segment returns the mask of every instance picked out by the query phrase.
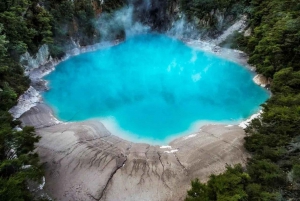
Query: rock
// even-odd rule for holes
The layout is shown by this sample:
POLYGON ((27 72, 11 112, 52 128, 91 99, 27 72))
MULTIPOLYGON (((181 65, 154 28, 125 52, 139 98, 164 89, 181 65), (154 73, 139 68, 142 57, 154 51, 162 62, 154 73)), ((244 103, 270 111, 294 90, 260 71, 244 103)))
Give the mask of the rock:
POLYGON ((31 85, 28 90, 23 94, 20 96, 18 100, 18 104, 10 109, 9 111, 14 118, 16 119, 20 117, 23 113, 29 110, 37 104, 41 99, 41 97, 38 91, 36 91, 31 85))
POLYGON ((227 29, 216 39, 211 42, 217 45, 221 44, 223 42, 227 39, 228 36, 232 35, 235 31, 239 31, 239 32, 243 31, 246 27, 247 20, 247 16, 245 15, 243 16, 227 29))
POLYGON ((257 74, 253 79, 254 82, 258 85, 263 87, 267 87, 271 84, 270 80, 266 78, 266 77, 261 74, 257 74))
POLYGON ((212 49, 212 51, 218 53, 216 52, 220 52, 221 48, 220 46, 214 46, 212 49))
POLYGON ((38 91, 45 91, 49 90, 48 86, 47 85, 47 81, 46 81, 42 79, 36 79, 38 80, 33 80, 31 83, 32 87, 33 87, 38 91))
POLYGON ((25 54, 21 55, 20 59, 20 63, 24 66, 25 70, 25 74, 27 75, 29 71, 42 65, 43 65, 49 61, 50 57, 50 55, 48 45, 42 45, 36 54, 36 55, 31 56, 27 51, 25 54))
POLYGON ((252 31, 251 27, 247 29, 244 33, 244 37, 249 37, 251 35, 252 31))

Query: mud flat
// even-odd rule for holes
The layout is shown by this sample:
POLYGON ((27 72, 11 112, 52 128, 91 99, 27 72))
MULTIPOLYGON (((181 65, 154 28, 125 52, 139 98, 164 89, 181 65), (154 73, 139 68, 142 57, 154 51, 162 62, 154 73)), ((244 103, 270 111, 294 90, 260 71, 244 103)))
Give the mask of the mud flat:
POLYGON ((42 137, 37 146, 37 151, 45 168, 46 178, 45 190, 54 200, 76 200, 89 201, 98 200, 129 201, 140 200, 174 201, 184 200, 191 179, 198 178, 205 182, 211 173, 217 174, 224 171, 226 164, 230 165, 238 163, 244 164, 248 156, 243 146, 244 131, 241 127, 224 125, 205 125, 197 132, 174 140, 165 146, 156 146, 126 141, 112 134, 98 121, 71 122, 67 123, 60 122, 55 119, 50 108, 43 103, 39 103, 23 114, 20 119, 24 124, 35 126, 37 134, 42 137))

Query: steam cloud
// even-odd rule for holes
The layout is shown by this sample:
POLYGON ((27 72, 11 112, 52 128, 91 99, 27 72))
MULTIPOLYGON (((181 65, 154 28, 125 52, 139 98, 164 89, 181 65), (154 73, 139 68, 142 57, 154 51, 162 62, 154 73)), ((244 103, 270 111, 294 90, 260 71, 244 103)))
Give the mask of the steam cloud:
POLYGON ((174 19, 165 19, 167 15, 161 6, 159 1, 147 0, 138 1, 134 0, 129 0, 129 4, 113 13, 102 13, 96 24, 101 36, 101 41, 107 41, 139 34, 146 33, 153 31, 158 31, 173 37, 184 39, 183 38, 195 39, 201 36, 200 32, 195 28, 196 26, 192 23, 187 21, 185 15, 182 13, 178 13, 174 19), (156 13, 152 15, 152 8, 156 13), (156 26, 167 26, 162 28, 156 26), (157 11, 158 8, 161 11, 157 11), (150 19, 152 18, 158 18, 156 19, 150 19))
POLYGON ((111 40, 122 37, 126 36, 130 36, 142 33, 146 33, 150 31, 150 27, 139 22, 135 20, 134 19, 133 13, 134 9, 133 5, 130 5, 126 7, 121 8, 123 9, 118 10, 112 14, 107 13, 103 13, 101 17, 99 19, 97 23, 97 26, 101 35, 103 41, 111 40))

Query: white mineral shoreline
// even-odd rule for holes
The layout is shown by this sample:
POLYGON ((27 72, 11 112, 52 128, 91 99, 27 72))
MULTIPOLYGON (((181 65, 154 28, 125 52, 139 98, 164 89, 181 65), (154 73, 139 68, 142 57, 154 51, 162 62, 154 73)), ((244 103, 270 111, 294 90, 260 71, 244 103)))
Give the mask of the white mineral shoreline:
MULTIPOLYGON (((43 45, 35 56, 29 56, 27 52, 21 57, 21 61, 25 58, 30 60, 30 59, 34 60, 34 58, 39 58, 38 61, 32 62, 27 63, 34 63, 29 67, 25 65, 25 74, 29 77, 31 81, 31 85, 35 85, 39 84, 42 89, 41 90, 37 90, 32 86, 19 97, 17 105, 10 109, 9 111, 14 118, 15 119, 19 118, 23 114, 39 103, 43 103, 41 92, 48 89, 47 85, 47 81, 42 78, 54 71, 57 65, 73 56, 106 48, 111 47, 120 43, 121 41, 117 40, 113 42, 104 42, 82 47, 78 47, 71 50, 67 51, 65 56, 60 59, 52 59, 49 54, 48 46, 43 45), (43 56, 40 56, 41 52, 47 55, 43 56), (40 58, 43 57, 44 60, 40 58)), ((61 122, 60 121, 56 119, 57 122, 61 122)))
POLYGON ((159 145, 159 146, 168 144, 177 139, 182 137, 191 135, 191 134, 199 132, 203 126, 212 125, 212 126, 217 125, 238 125, 243 128, 243 127, 239 125, 243 122, 248 122, 248 119, 244 119, 239 121, 224 121, 220 122, 216 121, 199 121, 193 122, 193 124, 185 131, 177 133, 172 134, 167 138, 163 140, 157 140, 149 138, 138 138, 137 134, 126 131, 119 127, 119 126, 115 121, 113 118, 103 118, 99 119, 95 118, 96 119, 88 119, 91 120, 99 120, 112 134, 117 136, 125 140, 127 140, 134 143, 146 143, 155 146, 155 145, 159 145))
MULTIPOLYGON (((54 71, 56 66, 60 63, 74 56, 84 53, 95 51, 105 48, 109 48, 122 42, 123 41, 117 40, 113 42, 104 42, 82 47, 78 47, 68 51, 64 57, 58 60, 50 58, 46 61, 39 61, 42 65, 34 67, 30 69, 26 69, 26 73, 29 77, 33 83, 39 82, 43 85, 44 89, 48 89, 47 85, 48 83, 42 78, 54 71)), ((255 73, 255 67, 251 66, 247 63, 249 57, 243 52, 238 50, 223 48, 205 41, 197 40, 184 41, 187 45, 198 50, 209 52, 223 58, 239 64, 244 67, 252 71, 253 77, 253 81, 258 85, 264 87, 269 84, 269 80, 268 80, 261 75, 255 73)), ((29 110, 33 107, 38 103, 43 103, 41 94, 41 90, 37 90, 31 86, 19 99, 17 105, 10 109, 10 112, 15 119, 19 118, 22 114, 29 110)), ((249 118, 243 119, 239 121, 231 122, 219 122, 207 121, 206 124, 202 123, 194 122, 200 124, 199 128, 204 125, 209 124, 227 124, 242 125, 242 122, 246 122, 253 117, 251 115, 249 118)), ((188 134, 188 131, 183 133, 184 134, 179 133, 168 139, 169 143, 176 138, 188 134)), ((57 119, 53 116, 57 123, 63 123, 57 119)), ((261 112, 260 108, 254 115, 261 112)), ((187 129, 194 132, 195 128, 191 129, 187 129)), ((127 137, 127 139, 135 141, 134 139, 130 139, 127 137)), ((40 49, 45 49, 44 46, 40 49)), ((41 56, 34 56, 38 58, 41 56)), ((246 126, 240 126, 243 128, 246 126)), ((141 142, 140 140, 135 142, 141 142)), ((124 134, 123 137, 126 137, 124 134)))
MULTIPOLYGON (((40 100, 34 103, 30 101, 30 108, 26 106, 24 114, 18 112, 12 113, 16 119, 19 115, 23 125, 34 126, 38 135, 42 137, 37 146, 37 151, 45 168, 46 176, 45 191, 53 198, 57 200, 84 200, 88 201, 97 200, 111 200, 115 201, 122 200, 168 200, 173 201, 184 200, 191 179, 198 178, 202 181, 206 181, 209 175, 223 172, 226 165, 231 165, 239 163, 244 164, 249 156, 243 146, 245 134, 244 129, 236 125, 203 125, 194 131, 183 136, 178 136, 174 139, 170 139, 169 143, 164 146, 160 146, 141 143, 134 143, 121 138, 110 131, 100 121, 94 120, 79 122, 60 122, 54 117, 53 111, 40 100)), ((51 60, 43 65, 33 69, 29 73, 30 79, 35 83, 44 83, 42 77, 54 70, 56 65, 71 56, 105 47, 100 44, 96 44, 85 48, 77 48, 69 52, 68 56, 58 61, 51 60)), ((247 58, 243 56, 236 61, 246 62, 247 58)), ((225 51, 218 51, 218 55, 226 56, 225 51)), ((18 106, 24 111, 22 104, 18 106)))
POLYGON ((21 116, 20 120, 26 125, 36 126, 36 132, 41 138, 37 146, 37 151, 44 166, 46 182, 44 190, 53 198, 57 200, 84 200, 88 201, 97 200, 117 201, 126 200, 130 201, 145 200, 164 200, 175 201, 184 200, 188 188, 192 179, 198 178, 202 181, 206 181, 209 175, 223 172, 226 166, 240 163, 244 165, 249 156, 243 146, 245 134, 243 129, 235 125, 205 125, 199 130, 186 136, 177 138, 165 146, 150 145, 143 143, 134 143, 111 134, 100 121, 95 120, 79 122, 61 123, 57 124, 51 120, 51 111, 47 105, 39 104, 21 116))

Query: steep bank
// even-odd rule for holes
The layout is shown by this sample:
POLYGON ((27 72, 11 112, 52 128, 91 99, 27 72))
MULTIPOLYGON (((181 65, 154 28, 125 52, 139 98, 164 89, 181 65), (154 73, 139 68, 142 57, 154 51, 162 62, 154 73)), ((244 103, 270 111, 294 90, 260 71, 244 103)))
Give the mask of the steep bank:
POLYGON ((248 5, 247 1, 240 1, 232 0, 226 3, 213 0, 208 1, 204 3, 200 1, 172 0, 168 1, 152 0, 122 0, 100 1, 91 1, 85 0, 83 1, 69 1, 59 4, 54 4, 54 2, 50 2, 44 5, 52 13, 54 18, 53 25, 54 28, 53 33, 54 42, 50 47, 51 55, 55 57, 61 57, 65 51, 77 47, 89 45, 102 41, 109 40, 122 39, 131 34, 147 30, 157 31, 163 33, 167 32, 178 37, 192 39, 215 39, 219 36, 239 19, 243 17, 243 14, 247 13, 248 5), (69 10, 68 15, 64 16, 65 10, 69 10))

